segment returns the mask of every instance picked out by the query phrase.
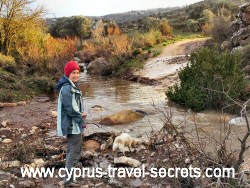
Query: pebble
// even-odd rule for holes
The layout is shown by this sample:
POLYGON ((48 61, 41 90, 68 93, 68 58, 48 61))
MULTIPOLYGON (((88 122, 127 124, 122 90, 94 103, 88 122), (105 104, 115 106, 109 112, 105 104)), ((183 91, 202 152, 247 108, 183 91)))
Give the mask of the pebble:
POLYGON ((165 163, 169 161, 169 159, 167 158, 165 159, 163 159, 162 162, 165 163))
POLYGON ((94 186, 97 187, 103 187, 103 182, 99 182, 101 183, 98 183, 94 186))
POLYGON ((4 139, 2 142, 2 143, 7 144, 12 143, 12 140, 10 139, 4 139))
POLYGON ((152 152, 150 156, 150 157, 154 157, 156 153, 157 152, 152 152))
POLYGON ((28 134, 22 134, 21 137, 22 139, 28 136, 26 135, 28 134))
POLYGON ((118 188, 123 187, 124 187, 123 183, 113 178, 112 178, 108 180, 108 182, 111 186, 112 188, 112 186, 116 187, 120 187, 118 188))
POLYGON ((137 160, 130 157, 122 156, 123 157, 114 158, 114 164, 123 164, 128 165, 132 167, 139 167, 141 164, 141 162, 137 160))
POLYGON ((6 138, 6 135, 1 135, 1 136, 3 139, 6 138))
POLYGON ((82 186, 80 187, 82 188, 89 188, 89 185, 84 185, 82 186))
POLYGON ((34 182, 30 180, 22 180, 24 181, 20 181, 19 184, 21 187, 28 187, 26 188, 31 187, 36 187, 34 182))
POLYGON ((186 164, 189 164, 191 162, 190 158, 186 158, 185 161, 186 164))

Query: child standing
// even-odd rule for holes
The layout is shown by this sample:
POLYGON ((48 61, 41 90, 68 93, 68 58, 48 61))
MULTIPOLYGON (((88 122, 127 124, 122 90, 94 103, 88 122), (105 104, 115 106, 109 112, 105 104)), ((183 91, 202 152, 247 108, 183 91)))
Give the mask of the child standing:
MULTIPOLYGON (((59 136, 67 136, 67 145, 66 162, 65 166, 68 172, 75 167, 79 160, 81 156, 82 148, 82 137, 81 133, 82 133, 86 125, 84 118, 86 115, 83 108, 82 95, 81 91, 77 87, 77 83, 79 79, 80 73, 80 67, 76 61, 70 61, 65 65, 64 70, 64 74, 57 84, 56 87, 59 92, 58 105, 57 130, 59 136)), ((66 177, 64 183, 66 186, 75 187, 80 186, 79 182, 73 181, 73 177, 66 177)))

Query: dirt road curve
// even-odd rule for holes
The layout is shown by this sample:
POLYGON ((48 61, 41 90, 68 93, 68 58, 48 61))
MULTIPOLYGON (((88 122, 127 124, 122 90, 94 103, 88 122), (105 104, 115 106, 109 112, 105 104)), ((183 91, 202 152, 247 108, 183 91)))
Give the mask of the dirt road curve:
POLYGON ((202 47, 207 39, 208 38, 197 38, 195 39, 189 39, 177 42, 166 47, 163 51, 158 57, 170 56, 183 55, 189 54, 193 51, 202 47))
POLYGON ((158 57, 150 59, 146 62, 143 69, 136 72, 134 74, 142 78, 146 78, 152 80, 157 80, 162 83, 160 84, 163 86, 170 86, 174 84, 175 84, 178 79, 178 74, 177 76, 178 71, 181 67, 186 66, 188 60, 186 55, 190 54, 193 51, 198 49, 202 47, 207 39, 208 38, 201 38, 197 39, 190 39, 178 42, 165 47, 163 51, 158 57))

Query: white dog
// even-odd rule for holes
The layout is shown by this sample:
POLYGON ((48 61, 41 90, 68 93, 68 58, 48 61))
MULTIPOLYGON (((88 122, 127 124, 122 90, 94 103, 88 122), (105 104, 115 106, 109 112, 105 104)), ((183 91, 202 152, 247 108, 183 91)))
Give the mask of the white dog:
POLYGON ((113 149, 112 147, 113 152, 117 150, 118 148, 125 156, 125 152, 129 150, 126 149, 126 147, 128 147, 130 152, 131 147, 137 144, 140 144, 141 142, 141 140, 137 138, 132 137, 128 134, 126 133, 122 133, 121 135, 116 137, 113 143, 113 149))

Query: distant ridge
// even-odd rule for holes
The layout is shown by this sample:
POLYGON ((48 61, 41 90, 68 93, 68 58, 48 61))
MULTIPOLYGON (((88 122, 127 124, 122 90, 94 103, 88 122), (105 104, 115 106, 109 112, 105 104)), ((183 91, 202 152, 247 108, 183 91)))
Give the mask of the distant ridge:
POLYGON ((243 4, 247 2, 250 2, 249 0, 230 0, 228 1, 235 5, 239 5, 238 6, 243 4))
POLYGON ((181 7, 173 7, 169 8, 159 8, 155 9, 141 10, 136 10, 122 13, 112 14, 107 15, 99 17, 95 17, 98 19, 103 18, 101 19, 111 20, 115 20, 117 24, 118 23, 130 22, 135 21, 146 18, 147 17, 153 15, 157 15, 161 14, 175 10, 179 9, 181 7))

